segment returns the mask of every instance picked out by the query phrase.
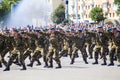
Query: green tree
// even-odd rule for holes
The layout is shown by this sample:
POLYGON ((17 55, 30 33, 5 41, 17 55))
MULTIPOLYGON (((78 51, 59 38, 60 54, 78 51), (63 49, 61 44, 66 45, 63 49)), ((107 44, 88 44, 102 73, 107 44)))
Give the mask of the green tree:
POLYGON ((98 7, 93 8, 90 12, 90 14, 89 14, 91 19, 96 22, 99 22, 104 20, 105 18, 103 14, 103 12, 102 8, 98 7))
POLYGON ((117 13, 119 16, 120 12, 120 0, 114 0, 114 4, 118 5, 117 13))
POLYGON ((65 19, 65 6, 62 4, 60 4, 57 9, 53 12, 52 17, 52 21, 57 24, 58 24, 62 23, 65 19))
POLYGON ((0 4, 0 22, 5 20, 6 18, 6 17, 11 10, 11 6, 18 3, 20 0, 3 0, 0 4))

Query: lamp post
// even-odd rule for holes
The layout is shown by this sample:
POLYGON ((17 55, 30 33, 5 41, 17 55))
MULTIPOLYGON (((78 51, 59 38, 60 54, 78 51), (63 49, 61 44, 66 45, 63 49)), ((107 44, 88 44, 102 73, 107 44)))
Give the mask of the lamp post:
POLYGON ((66 20, 68 20, 69 19, 68 14, 68 6, 69 2, 70 1, 66 0, 65 4, 66 4, 65 16, 66 20))
POLYGON ((78 0, 75 1, 76 13, 76 27, 78 24, 78 0))

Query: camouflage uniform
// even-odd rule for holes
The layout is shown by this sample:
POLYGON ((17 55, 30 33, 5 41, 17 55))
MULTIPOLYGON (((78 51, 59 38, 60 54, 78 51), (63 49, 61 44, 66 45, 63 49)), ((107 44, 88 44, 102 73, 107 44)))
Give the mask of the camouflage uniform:
POLYGON ((14 48, 11 52, 11 56, 8 62, 6 69, 3 71, 7 71, 10 70, 10 67, 14 60, 19 56, 20 60, 20 62, 23 67, 21 70, 26 70, 26 68, 23 57, 23 54, 26 48, 24 41, 24 39, 19 33, 17 37, 16 35, 14 38, 13 44, 12 42, 14 48))
POLYGON ((59 45, 57 35, 53 34, 50 36, 49 43, 50 41, 49 46, 49 51, 47 55, 47 58, 50 63, 50 65, 48 67, 52 68, 53 66, 53 58, 55 60, 58 65, 59 66, 55 68, 61 68, 61 63, 59 59, 59 45))
POLYGON ((85 43, 85 37, 80 29, 80 32, 74 36, 74 41, 73 39, 74 43, 72 47, 73 47, 73 50, 71 58, 71 63, 69 64, 73 64, 74 63, 75 55, 78 51, 79 49, 81 52, 82 56, 85 63, 88 64, 87 59, 87 55, 85 43))
MULTIPOLYGON (((117 33, 113 34, 112 41, 112 46, 110 48, 110 52, 109 56, 110 58, 110 64, 107 66, 113 66, 114 64, 115 57, 117 57, 119 63, 120 61, 120 32, 118 30, 117 33)), ((118 66, 119 66, 119 65, 118 64, 118 66)))
POLYGON ((98 64, 98 60, 99 54, 103 60, 103 64, 101 65, 106 65, 107 64, 106 61, 106 53, 108 49, 108 42, 109 40, 107 34, 104 32, 99 32, 97 34, 96 32, 95 45, 94 51, 95 49, 94 54, 95 62, 92 64, 98 64))
POLYGON ((84 33, 85 39, 85 43, 88 50, 89 55, 89 59, 92 59, 93 57, 93 53, 92 55, 93 49, 95 45, 93 42, 94 37, 94 33, 92 32, 85 31, 84 33))
POLYGON ((45 39, 45 35, 44 37, 42 32, 38 32, 37 36, 36 34, 32 34, 31 38, 32 37, 34 40, 35 38, 35 43, 36 47, 34 52, 32 56, 32 59, 30 64, 27 65, 32 67, 35 60, 36 61, 38 62, 38 65, 41 65, 41 61, 40 63, 39 58, 41 58, 43 55, 43 60, 45 63, 45 67, 48 66, 46 58, 46 54, 47 54, 45 51, 45 41, 44 43, 45 39))

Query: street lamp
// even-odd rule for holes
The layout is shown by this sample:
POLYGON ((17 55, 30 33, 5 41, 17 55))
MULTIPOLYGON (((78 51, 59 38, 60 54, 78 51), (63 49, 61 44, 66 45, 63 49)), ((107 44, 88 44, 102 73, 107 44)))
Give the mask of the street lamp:
POLYGON ((76 13, 76 27, 78 24, 78 0, 75 1, 76 13))
POLYGON ((69 2, 70 1, 66 0, 65 4, 66 4, 65 16, 66 20, 68 20, 69 19, 68 14, 68 6, 69 2))

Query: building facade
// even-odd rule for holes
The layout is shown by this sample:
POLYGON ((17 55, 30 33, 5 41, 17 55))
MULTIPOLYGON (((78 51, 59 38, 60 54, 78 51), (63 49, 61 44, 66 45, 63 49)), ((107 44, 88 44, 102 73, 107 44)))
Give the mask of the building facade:
POLYGON ((117 14, 116 15, 117 7, 114 3, 114 0, 69 0, 69 15, 76 14, 76 7, 75 9, 76 5, 76 1, 78 5, 77 6, 78 11, 78 15, 80 15, 80 19, 83 20, 90 20, 91 21, 89 14, 92 8, 97 7, 101 7, 103 10, 104 16, 108 18, 109 19, 115 20, 114 19, 118 20, 119 18, 117 14))

